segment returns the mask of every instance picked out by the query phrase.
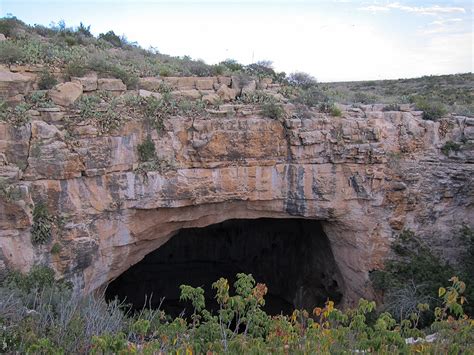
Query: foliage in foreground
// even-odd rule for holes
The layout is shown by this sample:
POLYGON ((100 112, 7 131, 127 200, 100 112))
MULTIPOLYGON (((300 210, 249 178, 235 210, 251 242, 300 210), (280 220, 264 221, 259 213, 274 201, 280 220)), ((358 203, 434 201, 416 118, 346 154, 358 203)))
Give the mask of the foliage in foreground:
POLYGON ((0 288, 0 341, 1 351, 6 353, 55 354, 78 353, 108 354, 199 353, 351 353, 358 351, 385 353, 458 353, 474 351, 474 321, 463 314, 465 284, 456 277, 450 278, 451 286, 439 289, 440 306, 434 310, 435 320, 425 329, 420 329, 419 319, 429 306, 421 303, 408 317, 398 321, 386 312, 377 315, 374 302, 361 299, 357 307, 343 311, 336 309, 333 302, 327 301, 323 308, 315 308, 311 314, 303 310, 295 310, 292 315, 269 316, 262 309, 267 291, 266 285, 255 282, 251 275, 238 274, 231 294, 231 287, 226 279, 221 278, 212 285, 219 308, 216 313, 211 313, 206 307, 203 288, 181 285, 181 299, 192 305, 192 314, 188 320, 180 317, 172 319, 159 310, 143 309, 140 313, 131 314, 124 305, 117 302, 105 303, 102 298, 89 297, 83 298, 75 297, 68 284, 54 280, 54 273, 46 267, 36 267, 28 274, 12 273, 5 280, 0 288), (404 340, 409 337, 422 337, 436 333, 433 343, 421 342, 410 344, 404 340))

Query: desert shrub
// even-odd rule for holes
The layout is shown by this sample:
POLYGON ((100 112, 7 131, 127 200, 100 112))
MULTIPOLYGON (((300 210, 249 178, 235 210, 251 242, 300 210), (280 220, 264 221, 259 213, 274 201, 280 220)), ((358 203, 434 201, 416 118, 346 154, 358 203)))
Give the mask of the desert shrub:
POLYGON ((275 98, 271 95, 264 92, 265 91, 255 90, 257 91, 245 92, 239 97, 238 101, 245 104, 261 104, 275 102, 275 98))
POLYGON ((342 111, 333 103, 328 102, 324 102, 319 105, 319 109, 321 112, 328 113, 335 117, 339 117, 342 115, 342 111))
POLYGON ((140 144, 137 147, 140 160, 142 162, 150 161, 154 159, 156 155, 156 152, 154 143, 149 135, 148 135, 146 139, 140 144))
POLYGON ((27 112, 31 108, 31 104, 24 102, 17 105, 13 107, 8 106, 5 102, 0 100, 0 121, 6 122, 16 127, 22 126, 29 122, 31 117, 27 112))
POLYGON ((15 17, 12 16, 8 17, 0 18, 0 33, 4 34, 7 37, 14 37, 18 28, 24 27, 24 23, 15 17))
POLYGON ((390 111, 400 111, 400 106, 397 104, 389 104, 385 106, 384 106, 382 110, 383 111, 385 112, 390 111))
POLYGON ((0 62, 5 63, 12 64, 24 61, 26 56, 24 51, 22 47, 15 42, 10 40, 0 42, 0 62))
POLYGON ((47 92, 43 91, 34 91, 26 97, 26 101, 32 105, 32 107, 37 108, 44 108, 53 107, 55 106, 51 99, 48 96, 47 92))
POLYGON ((118 64, 113 63, 104 58, 97 56, 92 56, 87 64, 88 68, 97 72, 104 75, 109 75, 116 78, 121 79, 124 84, 129 88, 135 88, 138 83, 138 76, 134 73, 118 64))
POLYGON ((123 44, 122 38, 115 34, 114 31, 107 31, 109 32, 99 34, 98 38, 107 42, 113 46, 116 47, 122 47, 124 43, 123 44))
POLYGON ((441 151, 444 155, 449 156, 450 152, 456 152, 460 150, 461 148, 461 144, 455 142, 450 140, 445 143, 441 149, 441 151))
POLYGON ((182 74, 185 76, 195 76, 204 77, 213 75, 214 71, 213 72, 213 67, 205 63, 204 61, 200 60, 195 61, 188 59, 190 60, 185 60, 182 64, 182 74))
POLYGON ((423 119, 436 121, 442 117, 447 114, 447 110, 444 104, 440 102, 435 102, 425 98, 418 97, 414 99, 415 106, 417 110, 423 111, 423 119))
POLYGON ((33 210, 33 223, 31 233, 31 239, 33 244, 45 244, 51 239, 52 235, 53 218, 49 213, 46 207, 42 204, 36 204, 33 210))
POLYGON ((301 72, 294 72, 289 75, 287 79, 288 83, 293 86, 299 87, 305 89, 309 89, 309 88, 317 86, 317 81, 314 77, 307 73, 301 72))
POLYGON ((370 94, 363 92, 356 92, 354 95, 354 99, 352 100, 356 103, 367 104, 371 104, 375 103, 379 101, 378 97, 372 94, 370 94))
MULTIPOLYGON (((432 253, 430 249, 411 231, 405 229, 391 245, 394 254, 394 258, 385 263, 385 269, 371 272, 370 277, 375 288, 383 292, 387 307, 395 317, 406 316, 407 309, 414 306, 416 300, 422 303, 428 303, 432 311, 440 302, 433 295, 452 275, 459 274, 463 277, 468 277, 470 268, 466 268, 465 262, 461 261, 458 269, 451 266, 432 253), (409 301, 402 304, 402 300, 409 301)), ((466 292, 469 298, 474 297, 474 288, 469 286, 466 292)), ((433 319, 433 314, 427 312, 424 323, 433 319)), ((471 313, 474 308, 467 304, 467 312, 471 313)))
POLYGON ((278 120, 282 119, 285 115, 285 111, 281 105, 274 102, 267 102, 269 103, 264 103, 262 106, 262 115, 273 119, 278 120))
POLYGON ((316 107, 323 103, 329 103, 329 98, 325 92, 320 88, 316 86, 313 86, 307 89, 297 92, 295 96, 292 100, 295 103, 302 104, 311 107, 316 107))
POLYGON ((243 65, 237 62, 236 60, 232 59, 226 59, 226 60, 219 63, 219 65, 223 66, 229 70, 231 72, 237 72, 243 69, 243 65))
POLYGON ((57 243, 54 243, 50 251, 52 253, 50 254, 56 255, 60 253, 62 249, 61 244, 57 243))
POLYGON ((51 74, 48 70, 44 70, 39 74, 38 86, 40 90, 46 90, 50 89, 56 85, 57 83, 55 76, 51 74))
POLYGON ((439 305, 434 312, 436 316, 434 322, 425 329, 420 326, 420 317, 427 309, 427 304, 419 304, 409 316, 398 321, 388 313, 375 314, 375 302, 361 299, 356 307, 342 311, 337 309, 332 301, 327 301, 324 306, 316 307, 312 311, 296 310, 290 315, 269 316, 263 309, 267 292, 266 285, 256 282, 252 275, 238 274, 233 286, 224 277, 211 284, 219 307, 215 313, 208 310, 203 288, 186 285, 180 285, 180 299, 191 307, 191 313, 188 319, 182 317, 172 318, 160 310, 143 309, 133 314, 123 305, 114 300, 108 304, 100 297, 87 296, 82 299, 72 292, 70 285, 54 279, 54 271, 45 267, 34 267, 30 273, 23 275, 17 272, 10 273, 0 286, 0 335, 2 339, 2 352, 13 353, 39 352, 44 353, 137 353, 141 354, 164 353, 338 353, 352 352, 391 353, 468 353, 474 345, 474 323, 464 313, 466 284, 456 277, 451 277, 451 285, 437 289, 439 305), (429 343, 406 344, 404 337, 423 337, 435 330, 436 334, 435 342, 429 343))
POLYGON ((84 76, 87 72, 87 67, 86 63, 82 60, 75 60, 68 63, 67 64, 65 68, 65 72, 66 76, 70 78, 73 77, 80 77, 84 76))

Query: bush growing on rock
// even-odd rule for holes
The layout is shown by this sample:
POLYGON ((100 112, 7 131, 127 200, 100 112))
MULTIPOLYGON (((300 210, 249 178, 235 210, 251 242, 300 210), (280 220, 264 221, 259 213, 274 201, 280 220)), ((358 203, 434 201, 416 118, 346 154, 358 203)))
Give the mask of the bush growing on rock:
POLYGON ((282 119, 285 115, 285 111, 281 105, 274 102, 267 102, 269 103, 264 103, 262 106, 262 115, 273 119, 278 120, 282 119))
POLYGON ((153 141, 152 141, 150 136, 148 135, 144 142, 138 145, 137 150, 138 148, 139 157, 141 162, 145 162, 150 161, 155 158, 156 154, 155 146, 153 141))

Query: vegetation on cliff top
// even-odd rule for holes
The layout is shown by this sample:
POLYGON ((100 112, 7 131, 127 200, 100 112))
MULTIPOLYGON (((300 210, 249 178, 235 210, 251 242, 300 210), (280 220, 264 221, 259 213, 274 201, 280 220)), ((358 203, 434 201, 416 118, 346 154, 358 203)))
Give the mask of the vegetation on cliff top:
MULTIPOLYGON (((81 25, 76 28, 67 27, 63 21, 49 27, 39 25, 29 26, 14 17, 0 18, 0 32, 6 35, 9 40, 0 42, 0 63, 11 64, 40 64, 53 67, 60 67, 65 75, 69 77, 84 75, 88 71, 93 70, 100 75, 119 78, 131 89, 136 87, 139 77, 156 76, 200 76, 235 75, 243 78, 247 77, 269 78, 283 85, 281 93, 295 103, 315 107, 322 105, 331 105, 336 102, 346 104, 367 104, 380 103, 396 107, 400 104, 413 104, 418 109, 424 111, 424 119, 437 120, 448 112, 474 116, 474 97, 471 92, 474 82, 474 75, 470 73, 453 75, 433 76, 411 79, 331 83, 317 83, 316 79, 305 73, 298 72, 288 75, 274 71, 269 60, 247 65, 243 65, 234 60, 229 59, 215 65, 209 65, 199 60, 192 60, 189 56, 175 57, 159 53, 155 48, 145 49, 110 30, 95 37, 90 33, 90 26, 81 25)), ((54 78, 45 71, 41 79, 41 87, 48 88, 54 85, 54 78)))

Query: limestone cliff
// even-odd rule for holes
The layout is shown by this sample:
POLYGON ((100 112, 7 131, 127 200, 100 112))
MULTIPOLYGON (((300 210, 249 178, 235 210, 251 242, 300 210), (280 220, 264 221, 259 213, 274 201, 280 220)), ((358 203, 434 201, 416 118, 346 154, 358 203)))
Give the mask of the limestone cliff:
MULTIPOLYGON (((455 260, 459 252, 459 242, 453 237, 462 223, 473 224, 474 118, 449 115, 436 122, 423 120, 421 113, 406 105, 398 111, 385 111, 383 105, 340 106, 343 116, 336 117, 307 108, 303 109, 284 102, 275 85, 265 81, 248 84, 244 90, 254 91, 257 86, 281 100, 285 110, 284 118, 277 120, 264 116, 257 105, 240 104, 233 101, 237 91, 230 78, 166 78, 166 82, 173 87, 173 95, 215 103, 198 114, 174 114, 166 117, 159 132, 134 114, 106 133, 89 121, 79 121, 77 110, 70 104, 98 89, 117 95, 161 96, 153 90, 162 81, 155 78, 140 79, 140 91, 128 92, 115 80, 86 77, 58 86, 49 93, 55 107, 30 109, 26 114, 31 118, 23 124, 0 123, 0 259, 2 268, 15 267, 25 270, 37 263, 51 265, 58 274, 68 277, 81 292, 90 292, 102 287, 164 243, 182 228, 206 226, 231 219, 278 218, 301 217, 320 220, 327 235, 344 283, 344 301, 349 304, 361 296, 372 296, 367 273, 382 266, 390 251, 390 242, 404 227, 413 230, 448 259, 455 260), (50 216, 53 237, 45 244, 33 244, 31 240, 34 206, 44 205, 50 216), (137 147, 148 138, 152 139, 157 153, 154 168, 143 169, 137 147), (61 247, 51 253, 53 245, 61 247)), ((0 90, 9 102, 21 102, 25 94, 35 88, 35 72, 17 67, 15 72, 4 70, 0 76, 0 90)))

